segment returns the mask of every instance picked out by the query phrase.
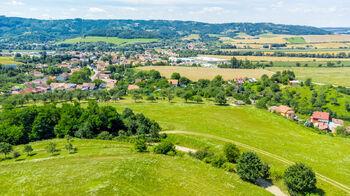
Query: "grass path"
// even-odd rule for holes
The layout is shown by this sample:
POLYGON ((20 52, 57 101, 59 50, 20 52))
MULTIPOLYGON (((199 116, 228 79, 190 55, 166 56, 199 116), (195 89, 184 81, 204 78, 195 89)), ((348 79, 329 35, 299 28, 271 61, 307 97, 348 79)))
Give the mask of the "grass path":
MULTIPOLYGON (((162 133, 173 134, 183 134, 199 136, 218 140, 226 142, 234 143, 236 145, 265 155, 287 164, 290 165, 294 164, 294 162, 288 160, 277 155, 267 152, 251 146, 232 140, 208 134, 202 133, 193 132, 185 131, 165 131, 162 133)), ((347 186, 327 177, 316 172, 315 172, 317 177, 321 180, 326 182, 344 191, 349 194, 350 194, 350 187, 347 186)))

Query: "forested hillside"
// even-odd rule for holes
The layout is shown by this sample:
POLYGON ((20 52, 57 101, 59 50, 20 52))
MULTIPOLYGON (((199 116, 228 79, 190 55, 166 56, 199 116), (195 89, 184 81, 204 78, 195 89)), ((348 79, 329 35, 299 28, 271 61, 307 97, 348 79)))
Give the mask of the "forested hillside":
POLYGON ((226 36, 232 37, 239 33, 245 33, 249 35, 257 35, 265 33, 301 35, 322 34, 330 34, 330 32, 319 28, 306 26, 286 25, 267 23, 235 23, 213 24, 199 22, 187 21, 153 20, 93 20, 79 19, 51 20, 46 20, 32 19, 13 17, 0 16, 0 42, 24 42, 35 43, 53 41, 57 41, 80 36, 110 36, 122 38, 157 38, 162 39, 183 37, 192 34, 208 35, 209 34, 220 34, 226 36))

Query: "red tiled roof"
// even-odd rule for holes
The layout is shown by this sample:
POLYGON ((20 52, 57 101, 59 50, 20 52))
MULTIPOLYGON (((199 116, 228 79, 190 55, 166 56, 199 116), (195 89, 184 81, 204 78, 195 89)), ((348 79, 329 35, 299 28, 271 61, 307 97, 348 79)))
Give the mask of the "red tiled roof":
POLYGON ((167 81, 173 85, 178 85, 178 80, 169 80, 167 81))
POLYGON ((333 118, 332 121, 333 123, 342 125, 343 123, 344 125, 344 121, 340 119, 337 119, 333 118))
POLYGON ((315 111, 311 117, 311 118, 325 120, 329 120, 329 115, 331 115, 327 112, 325 112, 315 111))
POLYGON ((139 86, 135 85, 129 85, 128 88, 128 90, 132 90, 139 89, 139 86))

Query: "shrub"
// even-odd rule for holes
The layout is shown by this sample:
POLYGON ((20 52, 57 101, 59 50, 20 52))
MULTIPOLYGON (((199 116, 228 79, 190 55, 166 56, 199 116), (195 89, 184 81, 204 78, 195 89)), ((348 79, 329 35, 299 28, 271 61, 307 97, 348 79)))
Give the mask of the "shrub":
POLYGON ((270 175, 271 175, 270 172, 270 166, 265 162, 262 166, 260 172, 260 176, 265 179, 269 179, 270 175))
POLYGON ((175 146, 173 143, 167 140, 162 141, 160 144, 159 144, 153 148, 153 151, 157 154, 166 154, 170 152, 176 153, 175 146))
POLYGON ((145 152, 147 151, 147 147, 146 143, 143 139, 139 139, 138 141, 137 139, 134 145, 134 149, 138 152, 145 152))
POLYGON ((96 139, 107 140, 112 140, 113 136, 113 135, 106 131, 102 131, 104 132, 99 133, 96 138, 96 139))
POLYGON ((236 170, 235 165, 229 162, 225 162, 222 166, 222 167, 225 171, 230 172, 236 173, 236 170))
POLYGON ((216 155, 214 156, 213 157, 211 163, 211 165, 215 167, 220 168, 224 165, 223 164, 227 162, 226 158, 222 155, 216 155))
POLYGON ((240 157, 238 161, 237 170, 237 172, 241 179, 242 179, 249 182, 255 183, 258 178, 266 176, 269 170, 269 166, 264 166, 259 158, 255 153, 251 152, 244 152, 240 157))
POLYGON ((316 179, 315 174, 311 168, 306 166, 302 163, 295 163, 297 164, 291 166, 285 171, 284 176, 284 180, 290 194, 293 195, 305 195, 306 193, 310 193, 316 190, 316 179))
POLYGON ((0 145, 0 153, 3 153, 5 156, 6 159, 6 155, 10 153, 11 152, 13 148, 11 144, 3 142, 1 142, 0 145))
POLYGON ((226 157, 227 160, 232 163, 236 163, 240 155, 240 153, 239 149, 236 147, 237 146, 231 143, 229 143, 224 146, 224 153, 226 157))
POLYGON ((24 144, 23 151, 25 154, 26 152, 28 157, 30 154, 33 150, 32 146, 28 144, 26 144, 25 146, 24 144))
POLYGON ((46 146, 46 149, 48 153, 52 154, 57 151, 56 146, 58 144, 51 142, 47 145, 49 146, 46 146))
POLYGON ((20 152, 16 151, 15 150, 12 154, 12 157, 15 159, 19 157, 20 156, 21 156, 20 152))
POLYGON ((206 147, 202 149, 195 152, 196 153, 189 152, 189 155, 200 160, 203 160, 205 158, 210 158, 214 156, 214 153, 209 150, 209 147, 206 147))

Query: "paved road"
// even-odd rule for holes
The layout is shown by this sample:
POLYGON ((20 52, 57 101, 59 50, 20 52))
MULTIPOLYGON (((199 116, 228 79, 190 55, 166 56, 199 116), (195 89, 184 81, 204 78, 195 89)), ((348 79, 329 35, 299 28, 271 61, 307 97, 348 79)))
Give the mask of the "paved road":
MULTIPOLYGON (((208 134, 194 132, 184 131, 164 131, 161 133, 174 134, 183 134, 199 136, 218 140, 226 142, 233 143, 238 146, 263 154, 269 157, 273 158, 289 165, 291 165, 295 163, 277 155, 267 152, 251 146, 232 140, 208 134)), ((334 186, 344 191, 349 194, 350 194, 350 187, 347 186, 327 177, 319 173, 315 172, 317 177, 317 178, 334 186)))

